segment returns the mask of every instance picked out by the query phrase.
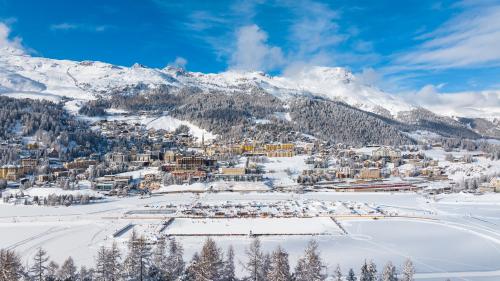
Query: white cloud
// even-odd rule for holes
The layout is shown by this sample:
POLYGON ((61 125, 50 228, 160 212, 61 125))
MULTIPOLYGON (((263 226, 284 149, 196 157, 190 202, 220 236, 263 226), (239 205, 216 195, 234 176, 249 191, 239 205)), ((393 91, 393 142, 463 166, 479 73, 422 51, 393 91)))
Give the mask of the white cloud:
POLYGON ((268 45, 267 40, 268 38, 267 33, 260 29, 256 24, 252 25, 244 26, 237 31, 236 38, 236 45, 235 50, 230 59, 230 68, 238 70, 257 70, 266 71, 275 69, 284 64, 284 59, 282 51, 279 47, 268 45))
POLYGON ((291 9, 296 13, 296 19, 292 24, 290 28, 290 36, 289 40, 295 46, 288 55, 288 60, 293 62, 294 65, 306 64, 308 65, 312 64, 329 65, 334 63, 334 58, 336 54, 334 49, 337 45, 346 40, 348 36, 339 32, 339 27, 336 22, 339 17, 338 13, 325 4, 306 0, 302 1, 293 2, 291 9))
POLYGON ((372 68, 363 68, 361 73, 356 74, 356 76, 360 82, 367 85, 371 85, 375 86, 379 84, 380 83, 382 79, 382 75, 376 71, 372 68))
POLYGON ((24 52, 25 50, 23 46, 22 45, 22 39, 19 37, 11 37, 10 35, 11 31, 10 27, 6 24, 2 22, 0 22, 0 48, 6 48, 6 47, 17 51, 24 52))
POLYGON ((167 65, 171 66, 178 67, 185 69, 186 66, 188 62, 187 59, 186 59, 182 57, 176 57, 176 59, 172 62, 167 65))
POLYGON ((61 23, 59 24, 55 24, 50 26, 51 29, 54 30, 67 30, 76 29, 77 27, 77 25, 68 23, 61 23))
POLYGON ((442 85, 435 86, 433 85, 426 85, 416 92, 404 94, 402 96, 407 102, 424 107, 439 114, 470 117, 500 117, 500 90, 474 91, 448 93, 444 93, 439 91, 442 85))
POLYGON ((111 26, 107 25, 99 25, 87 24, 71 23, 63 22, 65 23, 54 24, 49 27, 53 31, 62 31, 79 30, 93 32, 102 32, 107 30, 111 28, 111 26))
POLYGON ((487 4, 481 3, 477 5, 472 5, 469 3, 463 2, 457 6, 465 10, 452 18, 437 29, 432 32, 420 36, 416 39, 422 41, 420 45, 414 50, 404 54, 397 58, 396 62, 410 67, 428 69, 476 67, 487 66, 500 66, 500 4, 487 4))
POLYGON ((303 4, 296 8, 301 10, 296 12, 301 15, 291 28, 291 35, 299 47, 299 53, 307 54, 314 53, 337 44, 345 40, 345 36, 338 33, 339 28, 335 20, 338 19, 338 14, 327 6, 321 3, 307 1, 302 3, 303 4))

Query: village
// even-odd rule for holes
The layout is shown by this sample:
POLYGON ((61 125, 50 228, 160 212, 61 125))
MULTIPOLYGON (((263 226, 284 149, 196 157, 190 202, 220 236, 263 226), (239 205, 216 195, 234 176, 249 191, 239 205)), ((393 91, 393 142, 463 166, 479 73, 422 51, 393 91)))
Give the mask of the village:
POLYGON ((429 144, 394 147, 381 146, 357 147, 340 144, 333 144, 305 137, 293 142, 259 142, 247 139, 230 143, 220 139, 205 140, 204 134, 199 138, 192 135, 188 126, 181 126, 172 131, 149 129, 141 123, 101 120, 94 123, 94 128, 108 143, 112 150, 102 153, 95 153, 71 159, 56 147, 46 147, 34 137, 28 141, 21 139, 4 140, 0 145, 0 150, 7 151, 11 160, 9 164, 0 166, 0 189, 7 189, 2 193, 3 201, 18 204, 58 205, 85 204, 111 196, 144 195, 155 193, 182 192, 251 191, 301 191, 328 190, 334 192, 395 192, 416 191, 433 194, 447 192, 467 191, 475 193, 500 191, 500 179, 496 170, 475 171, 475 177, 468 181, 460 182, 447 171, 451 166, 470 163, 489 157, 486 153, 475 151, 454 153, 444 151, 439 142, 429 144), (434 160, 431 152, 442 151, 434 160), (45 192, 33 192, 30 196, 30 189, 45 192))

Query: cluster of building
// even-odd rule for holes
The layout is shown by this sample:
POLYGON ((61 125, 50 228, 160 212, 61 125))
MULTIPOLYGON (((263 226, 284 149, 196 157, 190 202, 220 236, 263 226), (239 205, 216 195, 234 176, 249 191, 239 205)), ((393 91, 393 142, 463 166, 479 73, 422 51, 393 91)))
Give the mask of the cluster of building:
POLYGON ((342 182, 360 182, 381 180, 393 176, 398 177, 424 177, 428 179, 446 179, 444 171, 438 164, 438 160, 427 159, 423 153, 418 153, 418 147, 413 147, 407 151, 403 152, 399 149, 388 147, 376 147, 371 152, 359 151, 349 147, 338 145, 325 151, 309 161, 314 164, 314 168, 303 171, 302 175, 298 177, 298 183, 306 185, 327 184, 332 184, 342 182))
MULTIPOLYGON (((40 186, 65 185, 83 180, 90 181, 93 189, 118 194, 125 194, 131 189, 155 190, 163 186, 199 182, 224 181, 245 181, 252 182, 265 180, 263 164, 269 158, 293 157, 300 155, 308 155, 306 162, 310 168, 304 169, 297 178, 297 183, 304 186, 339 187, 343 184, 358 185, 360 189, 368 189, 375 185, 366 182, 377 182, 389 177, 418 178, 429 180, 446 180, 447 176, 437 160, 427 158, 417 145, 401 148, 379 146, 360 149, 341 144, 330 144, 315 140, 288 142, 265 142, 245 139, 238 142, 227 143, 220 140, 213 140, 206 143, 203 136, 200 141, 184 130, 174 131, 147 129, 145 124, 103 120, 95 123, 95 127, 107 141, 110 148, 107 152, 90 154, 84 157, 69 159, 56 147, 41 147, 34 141, 23 143, 20 139, 0 144, 0 152, 3 158, 13 159, 9 164, 0 166, 0 180, 6 180, 12 185, 36 184, 40 186), (131 176, 135 171, 147 171, 136 177, 131 176)), ((397 185, 385 186, 377 184, 376 188, 380 190, 410 190, 414 187, 397 185)), ((499 182, 489 184, 495 190, 500 191, 499 182)), ((451 159, 455 161, 470 161, 470 159, 451 159)))

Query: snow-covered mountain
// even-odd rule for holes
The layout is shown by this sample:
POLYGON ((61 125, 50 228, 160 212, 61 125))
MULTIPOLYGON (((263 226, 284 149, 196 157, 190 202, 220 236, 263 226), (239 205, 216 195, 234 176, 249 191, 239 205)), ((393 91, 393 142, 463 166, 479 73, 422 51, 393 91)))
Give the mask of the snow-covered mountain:
MULTIPOLYGON (((353 108, 337 107, 337 111, 343 111, 346 116, 354 110, 373 113, 371 117, 358 112, 351 116, 351 124, 345 123, 341 130, 357 125, 363 119, 374 117, 373 122, 381 122, 397 131, 401 130, 405 131, 417 129, 428 130, 445 136, 454 135, 473 137, 491 131, 481 129, 492 126, 491 121, 450 118, 440 116, 441 112, 431 112, 409 103, 396 95, 387 93, 373 86, 365 84, 348 70, 338 67, 309 67, 288 76, 273 76, 260 72, 248 72, 230 71, 219 73, 208 73, 190 72, 174 67, 167 67, 162 69, 150 68, 137 64, 130 67, 119 66, 95 61, 82 61, 60 60, 31 56, 18 49, 3 47, 0 51, 0 94, 18 98, 46 99, 56 101, 64 97, 75 100, 72 104, 103 98, 109 100, 118 98, 139 97, 147 97, 154 93, 172 93, 186 91, 190 93, 206 93, 206 97, 182 97, 183 103, 164 105, 175 111, 175 107, 187 107, 194 112, 200 110, 195 104, 209 97, 213 103, 229 107, 223 108, 216 114, 205 112, 211 118, 216 118, 205 125, 206 129, 214 122, 220 125, 219 132, 224 125, 224 119, 218 114, 239 114, 230 103, 244 103, 238 109, 246 112, 245 118, 256 120, 260 119, 264 120, 280 114, 290 116, 294 104, 308 104, 296 100, 312 99, 343 103, 353 108), (246 107, 256 99, 271 103, 263 107, 256 102, 251 110, 246 107), (475 128, 469 124, 476 124, 475 128)), ((334 112, 322 113, 323 117, 328 126, 333 126, 331 122, 341 122, 343 118, 334 112), (328 120, 333 116, 340 119, 328 120)), ((200 113, 193 114, 178 111, 176 115, 201 124, 200 113)), ((299 114, 313 114, 301 122, 310 122, 316 112, 307 112, 297 113, 300 108, 295 108, 295 116, 299 119, 299 114)), ((311 122, 309 130, 314 131, 317 124, 311 122)), ((326 112, 330 108, 316 105, 326 112)), ((287 122, 296 122, 288 117, 287 122)), ((141 99, 134 102, 141 104, 141 99)), ((497 136, 496 132, 488 135, 497 136)))
POLYGON ((132 94, 165 86, 179 88, 188 86, 199 88, 203 91, 222 91, 229 94, 235 92, 249 92, 249 89, 257 88, 282 99, 299 96, 315 96, 333 100, 338 100, 360 109, 380 114, 396 116, 398 112, 411 110, 413 106, 393 95, 384 92, 374 87, 362 84, 351 72, 343 68, 315 67, 305 69, 290 77, 278 76, 270 76, 261 72, 239 72, 231 71, 214 74, 208 74, 184 71, 180 69, 172 67, 161 69, 148 68, 137 64, 131 67, 124 67, 100 62, 88 61, 77 62, 66 60, 58 60, 31 56, 13 49, 3 48, 0 52, 0 92, 7 93, 11 96, 17 95, 22 97, 38 95, 39 98, 53 98, 65 96, 71 98, 87 100, 112 94, 132 94))

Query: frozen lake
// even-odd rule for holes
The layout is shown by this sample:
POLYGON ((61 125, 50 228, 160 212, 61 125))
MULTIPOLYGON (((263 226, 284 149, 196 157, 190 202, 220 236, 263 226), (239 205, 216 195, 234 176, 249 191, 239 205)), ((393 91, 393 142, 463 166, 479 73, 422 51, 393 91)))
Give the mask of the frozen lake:
MULTIPOLYGON (((331 201, 359 202, 398 209, 417 214, 425 214, 432 219, 402 218, 369 219, 363 218, 339 218, 340 223, 347 229, 348 235, 341 235, 329 217, 305 219, 233 219, 229 222, 224 220, 204 219, 200 220, 178 219, 165 231, 172 233, 203 233, 212 234, 260 232, 293 233, 331 232, 332 235, 274 236, 264 236, 260 238, 267 252, 281 245, 290 253, 292 267, 310 239, 318 240, 323 258, 332 270, 339 263, 345 272, 352 266, 357 272, 364 259, 374 260, 380 270, 389 259, 398 266, 409 256, 414 262, 422 280, 445 280, 444 276, 461 276, 463 280, 498 280, 500 276, 498 261, 500 254, 500 198, 495 194, 472 197, 468 195, 451 195, 432 200, 413 193, 398 194, 382 193, 336 193, 318 192, 304 194, 282 193, 243 193, 179 194, 159 195, 143 199, 136 197, 115 199, 93 205, 64 207, 19 206, 0 204, 0 247, 17 250, 25 259, 30 259, 38 247, 44 247, 53 259, 60 263, 69 255, 73 256, 79 265, 93 265, 96 250, 102 245, 110 245, 114 239, 111 235, 129 223, 137 224, 137 229, 156 236, 164 219, 126 216, 127 212, 150 206, 170 204, 191 204, 197 202, 215 204, 231 201, 258 201, 267 202, 304 199, 331 201)), ((244 262, 243 252, 252 239, 247 236, 217 237, 213 239, 223 248, 233 245, 237 253, 237 258, 244 262)), ((185 258, 190 259, 206 238, 202 237, 179 237, 185 248, 185 258)), ((115 240, 122 245, 126 243, 127 234, 115 240)))

